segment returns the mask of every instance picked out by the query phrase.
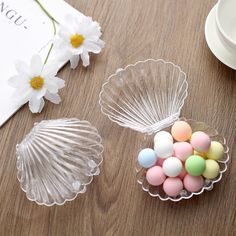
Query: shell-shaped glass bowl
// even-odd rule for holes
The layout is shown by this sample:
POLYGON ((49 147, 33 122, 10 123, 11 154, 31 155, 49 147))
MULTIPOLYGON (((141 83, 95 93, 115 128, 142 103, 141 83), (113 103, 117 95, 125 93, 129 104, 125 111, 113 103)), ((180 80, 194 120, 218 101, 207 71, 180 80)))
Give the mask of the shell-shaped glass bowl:
POLYGON ((72 200, 80 193, 84 193, 88 184, 93 180, 93 176, 100 174, 99 166, 102 162, 102 155, 103 149, 102 140, 96 128, 92 126, 89 122, 76 119, 59 119, 57 120, 48 120, 37 123, 31 131, 17 147, 17 177, 20 183, 22 190, 25 191, 28 199, 35 202, 40 205, 50 206, 55 204, 60 205, 72 200))
POLYGON ((143 133, 152 133, 167 127, 174 121, 178 119, 182 107, 187 96, 187 89, 188 85, 186 79, 186 74, 176 65, 171 62, 167 62, 161 59, 157 60, 151 59, 144 61, 140 61, 132 65, 129 65, 123 69, 119 69, 116 73, 110 76, 103 86, 100 94, 100 98, 99 102, 103 113, 109 117, 109 119, 124 127, 127 127, 143 133))
MULTIPOLYGON (((180 120, 183 120, 189 123, 192 128, 193 132, 198 131, 202 131, 208 134, 212 141, 217 141, 221 143, 224 147, 224 157, 218 161, 220 168, 220 173, 216 178, 212 179, 204 179, 204 186, 200 191, 194 193, 190 192, 185 189, 183 189, 179 195, 175 197, 171 197, 167 196, 163 190, 163 185, 157 186, 153 186, 148 183, 146 179, 146 173, 147 169, 141 167, 138 163, 137 159, 136 160, 137 182, 141 185, 143 190, 149 193, 149 195, 153 197, 157 197, 163 201, 170 200, 175 202, 179 201, 183 199, 188 199, 195 195, 200 195, 205 190, 212 190, 214 183, 218 182, 222 179, 222 175, 227 169, 227 163, 229 159, 229 153, 228 155, 229 149, 227 145, 225 138, 218 133, 218 131, 203 122, 199 122, 194 120, 184 118, 180 118, 180 120)), ((145 148, 153 148, 154 144, 154 135, 145 135, 144 139, 137 154, 137 158, 139 151, 145 148)), ((163 129, 170 132, 171 126, 163 129)))

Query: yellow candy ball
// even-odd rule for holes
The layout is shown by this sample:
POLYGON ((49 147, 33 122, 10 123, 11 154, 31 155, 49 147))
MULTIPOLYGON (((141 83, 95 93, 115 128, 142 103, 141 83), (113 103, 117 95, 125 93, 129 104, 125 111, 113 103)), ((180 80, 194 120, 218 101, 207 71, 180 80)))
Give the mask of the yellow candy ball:
POLYGON ((206 153, 207 158, 214 160, 221 160, 219 159, 223 158, 224 154, 224 148, 222 144, 216 141, 212 141, 211 144, 210 148, 209 149, 206 153))
POLYGON ((205 166, 206 164, 205 170, 202 175, 206 178, 209 179, 213 179, 219 175, 220 171, 220 167, 218 163, 214 160, 208 159, 207 161, 206 159, 205 166))
POLYGON ((197 155, 203 157, 205 160, 207 157, 206 153, 202 152, 197 152, 199 151, 194 150, 194 155, 197 155))

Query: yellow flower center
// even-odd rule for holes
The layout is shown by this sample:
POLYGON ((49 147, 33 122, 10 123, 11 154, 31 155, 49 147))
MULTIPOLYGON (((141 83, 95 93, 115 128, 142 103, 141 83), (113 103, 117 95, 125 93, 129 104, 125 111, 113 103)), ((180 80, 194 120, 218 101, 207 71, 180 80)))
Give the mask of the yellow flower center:
POLYGON ((71 45, 75 48, 78 48, 80 46, 82 46, 80 45, 84 42, 84 38, 85 39, 83 35, 75 34, 70 37, 70 41, 71 45))
POLYGON ((44 83, 44 78, 43 78, 40 76, 36 76, 34 77, 30 80, 30 84, 33 89, 38 90, 39 90, 43 87, 44 83))

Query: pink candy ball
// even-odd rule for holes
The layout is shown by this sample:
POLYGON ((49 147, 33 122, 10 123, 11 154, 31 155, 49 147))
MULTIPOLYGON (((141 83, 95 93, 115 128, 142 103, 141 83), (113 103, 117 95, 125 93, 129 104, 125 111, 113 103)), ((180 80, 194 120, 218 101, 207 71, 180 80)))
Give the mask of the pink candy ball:
POLYGON ((211 144, 211 140, 209 136, 205 133, 201 131, 197 131, 192 134, 191 139, 190 141, 192 146, 196 151, 201 152, 207 152, 209 149, 211 144))
POLYGON ((163 185, 163 189, 164 191, 168 196, 175 197, 180 194, 180 193, 183 189, 183 184, 180 178, 174 177, 170 177, 166 179, 163 185))
POLYGON ((191 192, 197 192, 201 189, 202 189, 204 185, 204 181, 202 176, 192 176, 188 174, 184 177, 184 180, 183 181, 185 189, 191 192))
POLYGON ((182 170, 178 177, 181 179, 184 179, 185 175, 186 177, 187 172, 184 166, 183 166, 182 170))
POLYGON ((185 161, 189 156, 193 154, 193 149, 191 144, 187 142, 178 142, 174 143, 174 151, 175 157, 176 157, 182 161, 185 161))
POLYGON ((156 186, 160 185, 165 181, 166 177, 164 173, 162 168, 159 166, 154 166, 147 170, 146 176, 147 182, 148 180, 148 183, 154 186, 156 186))
POLYGON ((158 158, 157 163, 156 161, 156 165, 161 166, 162 168, 163 162, 167 159, 165 158, 158 158))

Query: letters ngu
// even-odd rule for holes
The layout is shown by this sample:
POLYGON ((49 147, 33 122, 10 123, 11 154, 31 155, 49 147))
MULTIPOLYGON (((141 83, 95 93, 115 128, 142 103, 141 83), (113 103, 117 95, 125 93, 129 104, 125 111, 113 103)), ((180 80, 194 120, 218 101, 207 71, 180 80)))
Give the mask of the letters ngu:
POLYGON ((0 13, 4 15, 5 15, 5 17, 12 21, 16 26, 23 26, 26 30, 27 28, 25 24, 26 20, 26 19, 21 16, 23 15, 20 15, 17 11, 13 9, 4 1, 0 1, 0 13))

